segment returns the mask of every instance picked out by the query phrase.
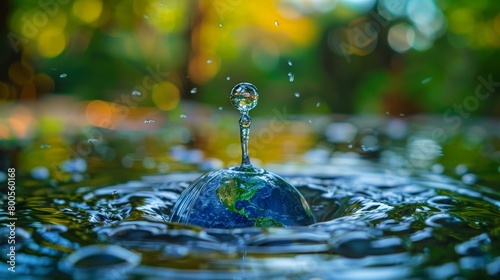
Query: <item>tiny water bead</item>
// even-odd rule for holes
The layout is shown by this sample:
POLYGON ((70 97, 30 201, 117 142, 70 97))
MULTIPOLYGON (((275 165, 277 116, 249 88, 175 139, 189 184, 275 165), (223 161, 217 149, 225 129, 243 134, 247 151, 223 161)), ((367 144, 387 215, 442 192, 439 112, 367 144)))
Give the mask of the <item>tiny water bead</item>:
POLYGON ((66 73, 60 74, 59 78, 60 77, 61 78, 66 78, 68 75, 66 73))
POLYGON ((198 89, 195 87, 191 89, 190 93, 192 94, 196 94, 198 89))
POLYGON ((248 147, 251 119, 248 112, 257 105, 259 95, 256 87, 249 83, 244 82, 236 85, 232 90, 230 96, 230 102, 242 114, 239 120, 242 157, 242 161, 240 166, 210 172, 202 176, 192 183, 180 196, 174 207, 170 221, 180 223, 196 225, 208 228, 276 227, 281 226, 306 226, 314 223, 315 219, 309 206, 304 198, 297 189, 277 174, 252 166, 248 153, 248 147))
POLYGON ((147 119, 143 121, 145 122, 143 123, 147 124, 150 124, 155 122, 154 119, 147 119))
POLYGON ((135 91, 132 91, 132 95, 135 96, 140 96, 143 94, 139 91, 137 90, 133 90, 135 91))

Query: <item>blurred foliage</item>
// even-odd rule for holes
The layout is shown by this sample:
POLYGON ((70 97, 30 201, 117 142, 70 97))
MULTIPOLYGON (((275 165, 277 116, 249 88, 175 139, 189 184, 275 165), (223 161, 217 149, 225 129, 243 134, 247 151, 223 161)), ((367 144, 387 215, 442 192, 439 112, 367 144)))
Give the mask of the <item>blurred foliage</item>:
MULTIPOLYGON (((500 40, 500 2, 492 0, 356 0, 283 0, 279 1, 209 0, 35 0, 17 1, 11 0, 0 2, 2 40, 0 44, 0 102, 41 99, 47 95, 70 95, 82 100, 101 100, 130 106, 151 107, 182 114, 182 100, 192 100, 217 107, 228 107, 227 96, 232 86, 241 81, 253 82, 261 92, 261 104, 251 113, 270 116, 273 108, 286 105, 289 113, 305 114, 320 113, 372 113, 398 116, 419 113, 443 113, 451 110, 458 115, 455 105, 472 107, 467 113, 498 116, 500 112, 498 94, 492 94, 485 100, 472 100, 479 84, 478 76, 500 82, 498 67, 500 40)), ((90 103, 95 107, 104 108, 102 103, 90 103)))

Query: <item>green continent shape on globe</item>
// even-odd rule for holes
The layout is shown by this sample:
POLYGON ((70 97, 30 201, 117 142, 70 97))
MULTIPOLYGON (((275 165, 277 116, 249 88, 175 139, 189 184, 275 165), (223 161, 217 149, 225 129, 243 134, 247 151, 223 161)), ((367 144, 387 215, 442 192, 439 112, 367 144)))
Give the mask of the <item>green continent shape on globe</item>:
POLYGON ((245 208, 239 209, 241 210, 236 209, 236 205, 237 201, 247 201, 251 204, 251 200, 257 192, 257 188, 251 185, 247 184, 247 187, 242 186, 241 181, 237 178, 233 178, 235 179, 230 179, 223 182, 216 191, 218 196, 222 202, 229 210, 233 212, 238 213, 255 222, 255 226, 260 227, 283 226, 283 224, 271 218, 267 217, 259 217, 257 218, 249 217, 249 214, 245 210, 245 208))

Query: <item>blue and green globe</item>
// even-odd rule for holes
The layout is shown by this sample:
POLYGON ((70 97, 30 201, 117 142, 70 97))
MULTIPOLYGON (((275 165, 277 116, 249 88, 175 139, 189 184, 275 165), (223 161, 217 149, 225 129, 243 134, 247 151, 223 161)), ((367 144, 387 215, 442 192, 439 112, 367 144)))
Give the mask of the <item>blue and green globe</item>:
POLYGON ((207 173, 196 180, 181 194, 173 210, 170 222, 175 222, 200 226, 206 228, 232 228, 257 227, 306 226, 314 223, 314 217, 306 201, 296 188, 279 176, 266 170, 250 167, 250 170, 242 171, 238 168, 223 169, 207 173))

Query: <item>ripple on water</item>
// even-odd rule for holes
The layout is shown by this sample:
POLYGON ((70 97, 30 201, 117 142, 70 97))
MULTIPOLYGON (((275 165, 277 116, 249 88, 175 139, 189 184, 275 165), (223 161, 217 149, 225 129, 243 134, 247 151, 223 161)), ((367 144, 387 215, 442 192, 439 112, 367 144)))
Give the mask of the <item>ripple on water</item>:
POLYGON ((200 173, 185 173, 145 176, 141 180, 99 188, 81 187, 69 195, 54 194, 47 197, 36 196, 26 199, 33 217, 55 218, 56 223, 34 222, 29 226, 37 230, 23 230, 19 226, 20 247, 20 271, 36 271, 40 276, 55 272, 54 262, 62 257, 58 269, 78 279, 96 278, 102 270, 112 268, 118 278, 130 275, 160 279, 166 277, 191 279, 212 277, 221 279, 248 278, 280 278, 296 275, 319 277, 333 273, 341 279, 363 279, 375 275, 381 279, 399 279, 415 277, 447 277, 460 274, 462 270, 482 270, 490 276, 498 275, 498 259, 491 256, 499 253, 495 241, 500 235, 500 217, 499 202, 493 194, 470 189, 448 178, 430 181, 428 177, 415 178, 356 170, 350 173, 342 169, 342 175, 301 176, 294 173, 287 178, 303 195, 308 202, 318 223, 305 227, 221 229, 208 229, 169 222, 169 215, 180 194, 200 173), (96 247, 85 246, 96 243, 108 244, 96 247))

